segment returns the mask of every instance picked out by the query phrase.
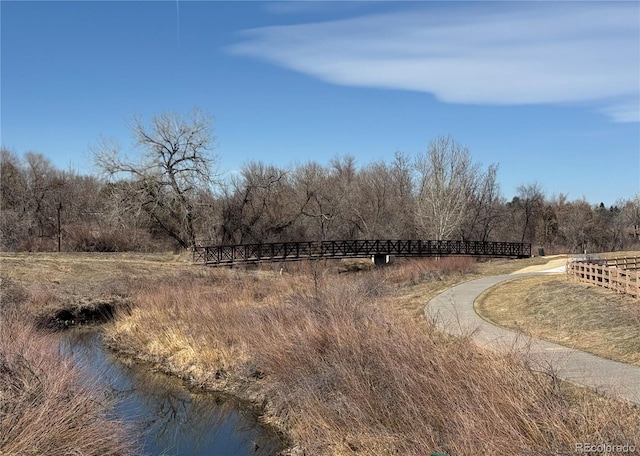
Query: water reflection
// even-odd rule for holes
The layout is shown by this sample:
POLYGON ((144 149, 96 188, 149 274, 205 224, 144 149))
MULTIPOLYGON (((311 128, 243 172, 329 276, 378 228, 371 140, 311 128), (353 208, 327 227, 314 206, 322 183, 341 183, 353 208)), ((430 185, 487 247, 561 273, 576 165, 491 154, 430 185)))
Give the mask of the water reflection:
POLYGON ((117 417, 137 428, 142 436, 141 446, 148 455, 176 456, 217 455, 272 455, 282 449, 282 443, 276 434, 259 423, 253 413, 242 407, 240 402, 230 397, 206 393, 193 393, 184 388, 179 380, 150 370, 148 366, 126 365, 101 347, 101 336, 97 331, 75 330, 62 335, 61 352, 70 356, 88 373, 87 378, 96 378, 117 400, 117 406, 114 412, 117 417))

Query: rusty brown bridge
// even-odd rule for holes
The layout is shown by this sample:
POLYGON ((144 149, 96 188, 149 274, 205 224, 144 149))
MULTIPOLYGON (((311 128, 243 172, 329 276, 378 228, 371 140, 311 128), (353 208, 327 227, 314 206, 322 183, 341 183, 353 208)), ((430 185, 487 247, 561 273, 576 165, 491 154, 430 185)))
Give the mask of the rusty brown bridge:
POLYGON ((232 265, 243 263, 293 261, 309 259, 371 258, 376 265, 388 262, 390 257, 428 257, 457 256, 523 258, 531 256, 531 244, 524 243, 445 240, 337 240, 335 241, 319 241, 262 243, 231 245, 196 246, 193 250, 193 262, 214 266, 232 265))

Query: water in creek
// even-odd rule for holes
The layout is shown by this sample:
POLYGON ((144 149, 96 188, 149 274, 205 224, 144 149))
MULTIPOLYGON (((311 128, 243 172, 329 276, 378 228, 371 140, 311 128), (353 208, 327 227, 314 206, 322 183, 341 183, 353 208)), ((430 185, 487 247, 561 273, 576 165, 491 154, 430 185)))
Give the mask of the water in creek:
POLYGON ((179 456, 273 455, 283 448, 281 440, 273 431, 258 422, 255 415, 239 402, 231 397, 208 393, 191 392, 178 380, 163 374, 151 371, 148 366, 140 365, 128 366, 103 348, 99 331, 75 330, 64 334, 61 339, 61 353, 72 356, 87 374, 87 379, 95 378, 111 394, 116 395, 117 405, 114 411, 116 417, 135 427, 140 433, 142 447, 146 455, 179 456))

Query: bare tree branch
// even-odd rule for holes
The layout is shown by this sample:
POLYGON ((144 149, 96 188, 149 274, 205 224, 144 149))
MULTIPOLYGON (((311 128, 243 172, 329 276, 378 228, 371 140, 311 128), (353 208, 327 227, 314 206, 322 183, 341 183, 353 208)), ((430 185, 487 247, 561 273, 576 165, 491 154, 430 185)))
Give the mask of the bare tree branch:
POLYGON ((121 156, 120 149, 115 143, 103 140, 101 144, 93 150, 94 160, 99 169, 109 176, 114 177, 127 176, 141 184, 130 188, 138 194, 137 201, 161 227, 183 247, 193 246, 196 241, 194 201, 199 190, 210 188, 216 181, 216 176, 211 174, 217 160, 211 153, 215 139, 211 132, 214 119, 195 109, 186 118, 171 112, 153 116, 148 126, 139 117, 130 125, 135 146, 141 151, 133 160, 121 156))

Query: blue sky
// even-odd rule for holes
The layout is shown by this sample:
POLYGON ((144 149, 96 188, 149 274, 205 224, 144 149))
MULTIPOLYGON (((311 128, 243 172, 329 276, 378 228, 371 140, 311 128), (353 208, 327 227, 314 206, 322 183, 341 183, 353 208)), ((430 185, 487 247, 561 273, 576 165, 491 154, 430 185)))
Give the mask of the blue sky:
POLYGON ((116 139, 125 151, 130 150, 130 135, 126 125, 135 115, 145 118, 167 110, 185 113, 197 106, 214 116, 220 165, 227 176, 252 159, 285 166, 313 159, 325 164, 336 155, 352 154, 360 166, 379 159, 390 161, 397 150, 415 157, 438 135, 449 134, 468 147, 474 160, 483 164, 498 163, 502 192, 510 200, 519 185, 538 181, 549 197, 560 193, 607 205, 640 192, 640 4, 636 2, 297 2, 113 1, 39 2, 1 1, 1 144, 18 153, 35 150, 50 158, 57 167, 92 173, 89 149, 103 137, 116 139))

